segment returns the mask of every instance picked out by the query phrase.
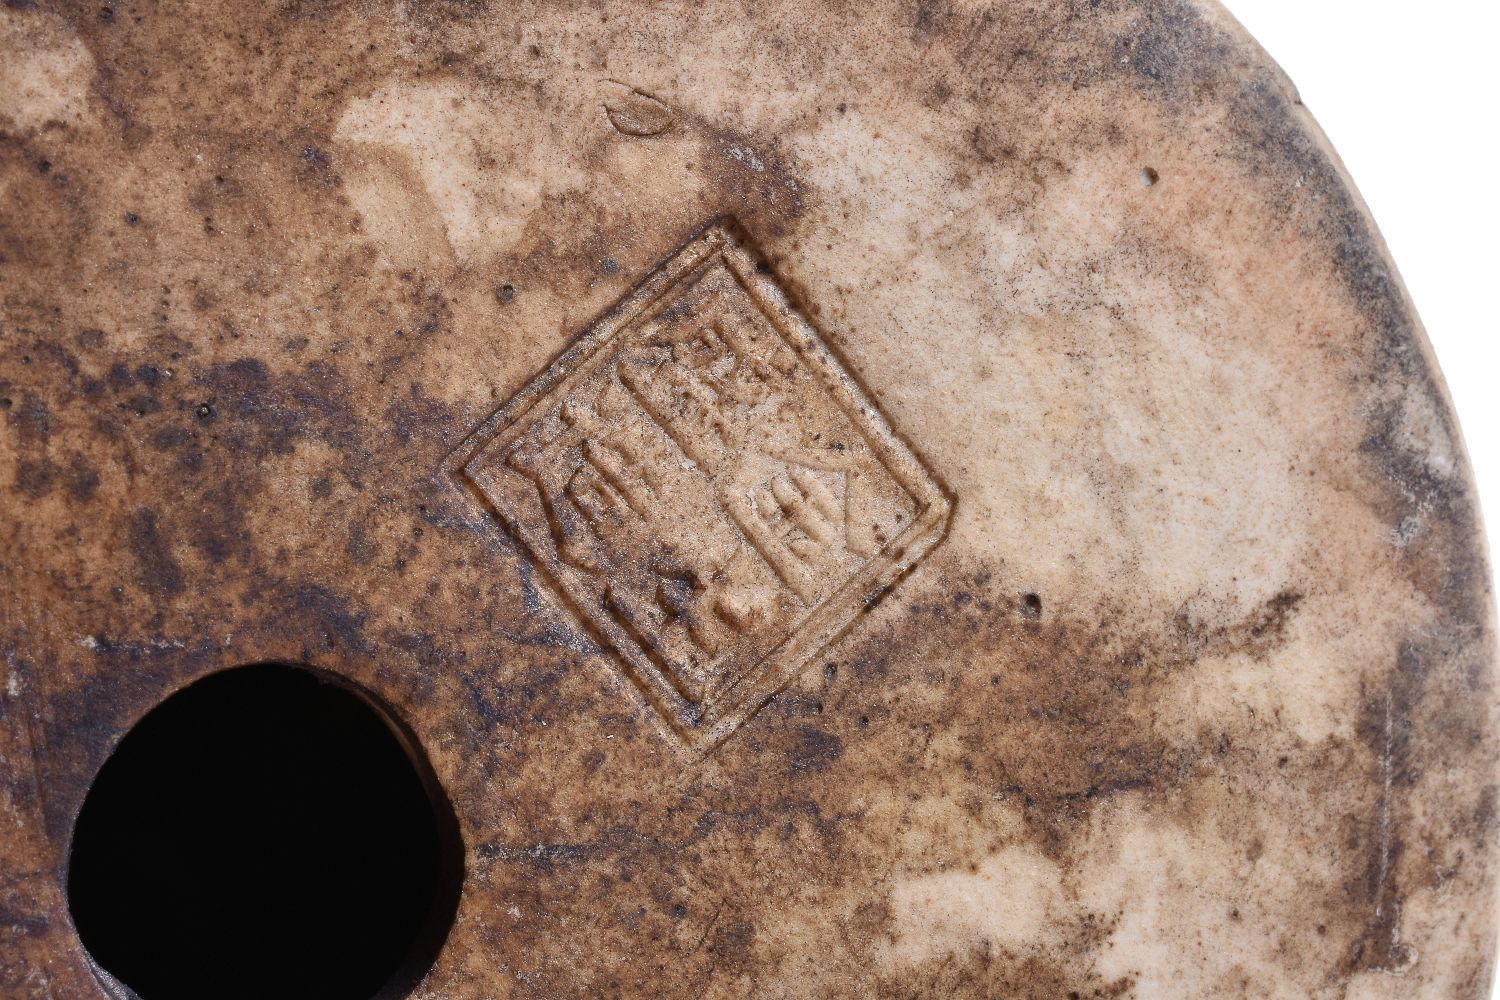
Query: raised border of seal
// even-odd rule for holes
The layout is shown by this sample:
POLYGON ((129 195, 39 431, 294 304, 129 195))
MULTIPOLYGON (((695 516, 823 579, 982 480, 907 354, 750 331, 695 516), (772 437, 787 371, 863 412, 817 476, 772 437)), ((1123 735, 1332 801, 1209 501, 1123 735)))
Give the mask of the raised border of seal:
POLYGON ((691 704, 641 652, 615 636, 604 609, 585 606, 555 571, 546 573, 563 600, 603 646, 617 654, 630 680, 666 724, 666 733, 683 749, 703 754, 720 744, 893 586, 945 536, 954 503, 778 284, 769 265, 732 218, 720 218, 707 225, 655 268, 631 292, 603 314, 522 389, 473 431, 447 458, 443 468, 469 491, 472 500, 501 520, 545 571, 549 560, 530 540, 515 516, 486 491, 473 465, 494 442, 520 432, 538 406, 568 390, 580 371, 656 305, 716 260, 723 263, 804 366, 867 442, 878 461, 915 503, 915 513, 905 528, 821 601, 781 643, 706 704, 691 704))

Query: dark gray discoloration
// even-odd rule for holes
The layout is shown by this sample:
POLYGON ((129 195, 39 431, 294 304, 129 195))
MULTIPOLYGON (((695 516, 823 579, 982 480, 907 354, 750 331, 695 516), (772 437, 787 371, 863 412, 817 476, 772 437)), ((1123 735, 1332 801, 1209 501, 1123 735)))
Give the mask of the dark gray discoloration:
POLYGON ((245 662, 300 661, 358 680, 412 726, 456 806, 469 856, 461 914, 420 996, 965 997, 1482 997, 1493 968, 1497 753, 1491 594, 1474 497, 1452 416, 1412 311, 1365 212, 1286 82, 1216 7, 1182 2, 1010 2, 981 9, 933 0, 917 4, 459 5, 118 7, 10 4, 0 12, 0 48, 22 75, 25 105, 0 95, 0 823, 0 995, 54 998, 100 996, 66 921, 60 891, 71 818, 109 749, 153 704, 205 672, 245 662), (690 764, 521 546, 458 490, 442 464, 458 443, 711 218, 737 217, 818 333, 957 500, 949 538, 724 744, 690 764))

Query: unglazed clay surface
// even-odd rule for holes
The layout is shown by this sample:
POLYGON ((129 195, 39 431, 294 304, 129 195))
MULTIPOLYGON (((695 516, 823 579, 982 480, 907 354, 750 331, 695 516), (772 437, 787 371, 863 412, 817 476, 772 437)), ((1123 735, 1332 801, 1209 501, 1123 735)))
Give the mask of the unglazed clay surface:
POLYGON ((10 0, 0 18, 0 997, 102 998, 62 894, 71 826, 96 770, 141 715, 198 676, 236 664, 287 660, 341 673, 378 695, 416 734, 458 813, 466 873, 457 920, 416 997, 1483 998, 1493 969, 1497 745, 1491 598, 1479 517, 1457 428, 1420 328, 1370 220, 1290 84, 1220 8, 1205 2, 542 4, 47 4, 10 0))

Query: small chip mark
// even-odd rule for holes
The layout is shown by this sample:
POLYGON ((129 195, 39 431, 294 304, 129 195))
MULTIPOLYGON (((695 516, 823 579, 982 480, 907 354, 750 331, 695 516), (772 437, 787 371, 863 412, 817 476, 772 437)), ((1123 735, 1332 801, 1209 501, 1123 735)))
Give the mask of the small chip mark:
POLYGON ((655 136, 669 131, 675 123, 675 113, 668 105, 636 89, 611 81, 605 81, 603 107, 610 124, 622 135, 639 138, 655 136))

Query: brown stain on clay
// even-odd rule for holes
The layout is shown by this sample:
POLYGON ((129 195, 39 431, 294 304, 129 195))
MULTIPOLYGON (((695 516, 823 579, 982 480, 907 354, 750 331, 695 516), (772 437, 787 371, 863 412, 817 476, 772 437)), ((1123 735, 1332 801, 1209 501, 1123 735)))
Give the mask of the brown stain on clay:
MULTIPOLYGON (((1100 865, 1097 831, 1128 807, 1188 832, 1236 819, 1224 857, 1261 859, 1278 824, 1224 789, 1253 785, 1298 816, 1336 863, 1308 882, 1298 913, 1285 915, 1283 966, 1334 997, 1358 974, 1401 975, 1417 996, 1428 972, 1402 913, 1410 896, 1438 890, 1476 901, 1494 880, 1495 782, 1488 578, 1467 478, 1435 473, 1408 421, 1413 395, 1434 403, 1441 438, 1456 435, 1390 267, 1339 175, 1278 81, 1198 7, 1174 3, 1014 4, 988 12, 928 1, 917 5, 715 6, 685 34, 742 19, 783 63, 809 73, 847 46, 887 74, 888 94, 829 81, 820 115, 836 121, 908 89, 966 126, 930 139, 956 190, 984 187, 1010 216, 1066 181, 1084 156, 1126 141, 1136 125, 1089 117, 1028 131, 1011 125, 1090 87, 1122 86, 1167 109, 1151 135, 1195 130, 1202 102, 1225 107, 1249 201, 1280 226, 1306 218, 1276 192, 1299 176, 1325 206, 1312 233, 1370 336, 1357 363, 1374 389, 1360 455, 1362 499, 1407 540, 1395 571, 1443 615, 1392 651, 1350 707, 1351 730, 1307 743, 1270 720, 1174 729, 1153 714, 1173 687, 1226 657, 1271 669, 1316 596, 1316 580, 1290 580, 1250 611, 1194 607, 1147 616, 1130 603, 1076 613, 1045 590, 1028 601, 1021 552, 1001 566, 943 549, 701 767, 684 771, 603 650, 560 607, 520 546, 464 504, 439 469, 446 453, 575 334, 711 217, 733 213, 765 247, 772 267, 835 347, 854 338, 805 261, 851 225, 841 193, 810 179, 793 122, 747 121, 739 101, 714 109, 666 70, 619 75, 637 96, 601 114, 592 83, 609 76, 633 18, 618 11, 584 28, 557 10, 424 3, 354 12, 314 3, 228 10, 7 9, 5 17, 58 17, 92 55, 98 122, 0 132, 0 401, 6 438, 0 646, 0 759, 28 762, 0 782, 22 831, 0 847, 0 992, 15 996, 98 996, 64 918, 58 887, 71 820, 96 770, 125 729, 169 693, 212 669, 279 658, 331 668, 374 689, 420 733, 461 814, 470 870, 468 905, 486 919, 460 923, 429 985, 456 995, 742 996, 774 979, 794 996, 1140 996, 1140 970, 1100 972, 1123 917, 1072 899, 1069 921, 1022 946, 965 939, 909 968, 885 961, 908 927, 892 900, 901 879, 974 866, 1011 845, 1032 848, 1068 877, 1100 865), (344 109, 394 79, 462 85, 502 103, 523 94, 539 117, 591 114, 575 167, 606 176, 622 150, 678 142, 683 194, 620 200, 585 186, 548 191, 509 247, 457 261, 435 226, 414 240, 421 252, 394 264, 353 200, 359 153, 336 137, 344 109), (555 79, 571 57, 583 65, 575 90, 555 79), (313 86, 302 52, 328 55, 313 86)), ((1491 956, 1476 952, 1450 995, 1481 997, 1491 956)), ((425 199, 415 172, 400 190, 425 199)))

